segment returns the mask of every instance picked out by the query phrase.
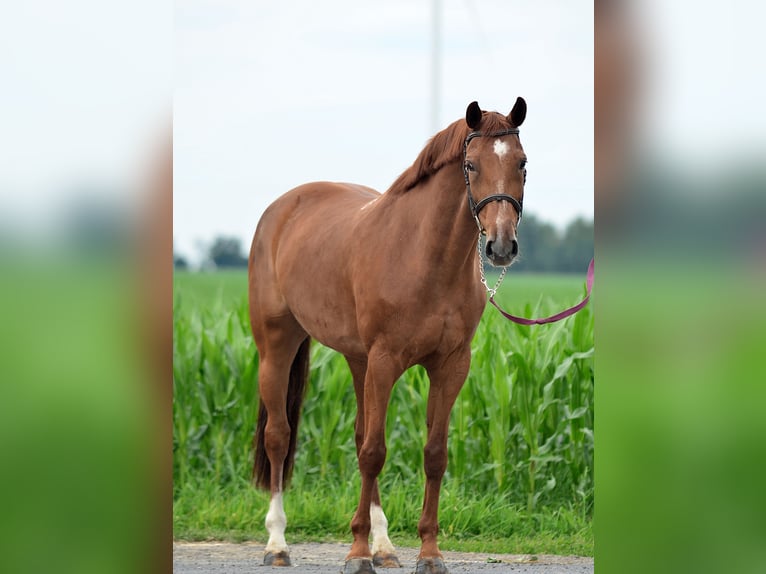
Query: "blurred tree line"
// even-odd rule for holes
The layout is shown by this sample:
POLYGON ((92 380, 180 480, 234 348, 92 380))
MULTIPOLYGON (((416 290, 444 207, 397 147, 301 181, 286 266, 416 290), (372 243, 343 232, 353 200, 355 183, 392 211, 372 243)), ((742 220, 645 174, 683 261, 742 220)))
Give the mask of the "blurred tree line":
MULTIPOLYGON (((531 214, 525 214, 518 231, 520 250, 520 257, 513 267, 514 271, 549 272, 574 272, 581 273, 586 269, 594 251, 594 237, 593 222, 582 218, 575 219, 562 231, 557 230, 552 224, 541 221, 531 214)), ((228 236, 218 236, 205 248, 203 268, 246 268, 248 260, 240 238, 228 236)), ((174 254, 174 268, 179 269, 188 269, 188 262, 182 255, 174 254)))
POLYGON ((525 214, 518 230, 519 252, 519 259, 513 266, 513 271, 550 272, 584 272, 594 254, 594 230, 593 221, 577 218, 568 224, 563 231, 559 231, 551 224, 540 220, 532 214, 525 214))
POLYGON ((240 239, 233 237, 226 237, 220 236, 215 238, 210 247, 208 253, 208 260, 213 262, 217 268, 226 268, 247 267, 248 259, 244 253, 240 239))

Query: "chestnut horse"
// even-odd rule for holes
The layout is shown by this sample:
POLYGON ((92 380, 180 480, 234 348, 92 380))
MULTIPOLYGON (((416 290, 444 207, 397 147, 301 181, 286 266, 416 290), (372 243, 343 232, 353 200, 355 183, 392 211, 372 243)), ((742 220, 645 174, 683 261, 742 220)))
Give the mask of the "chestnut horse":
POLYGON ((447 434, 451 408, 467 376, 470 362, 470 344, 486 303, 485 289, 480 280, 477 229, 486 236, 485 253, 495 266, 510 266, 518 251, 516 231, 521 215, 527 161, 517 133, 526 115, 526 103, 519 97, 509 115, 483 111, 475 101, 468 106, 465 117, 435 135, 384 195, 362 185, 324 182, 304 184, 279 197, 263 214, 254 236, 249 259, 249 296, 251 325, 260 358, 259 375, 260 406, 255 441, 255 483, 272 493, 265 523, 269 533, 265 564, 290 565, 282 493, 292 471, 300 411, 308 370, 309 344, 311 337, 344 355, 352 375, 357 404, 355 434, 361 485, 360 502, 351 522, 353 541, 343 573, 375 572, 374 567, 400 566, 387 533, 387 521, 381 506, 377 480, 386 459, 386 412, 393 385, 406 369, 417 364, 424 366, 430 379, 424 461, 426 479, 424 505, 417 529, 422 542, 415 572, 447 573, 437 543, 437 513, 442 478, 447 465, 447 434))

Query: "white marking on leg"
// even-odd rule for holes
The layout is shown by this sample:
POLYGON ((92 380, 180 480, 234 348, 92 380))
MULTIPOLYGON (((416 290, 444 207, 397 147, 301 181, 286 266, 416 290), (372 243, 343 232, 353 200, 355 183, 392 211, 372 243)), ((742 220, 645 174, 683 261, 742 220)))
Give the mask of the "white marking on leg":
POLYGON ((286 516, 283 507, 282 492, 273 495, 270 502, 269 510, 266 516, 265 523, 267 529, 269 533, 269 539, 265 549, 266 552, 270 552, 277 553, 281 551, 287 552, 288 549, 284 535, 286 526, 286 516))
POLYGON ((395 554, 395 550, 387 534, 388 522, 381 506, 372 503, 370 507, 371 528, 371 532, 373 540, 372 545, 372 551, 373 555, 379 552, 383 554, 395 554))
POLYGON ((508 152, 509 147, 507 143, 497 138, 494 142, 494 152, 498 157, 502 159, 504 155, 508 152))

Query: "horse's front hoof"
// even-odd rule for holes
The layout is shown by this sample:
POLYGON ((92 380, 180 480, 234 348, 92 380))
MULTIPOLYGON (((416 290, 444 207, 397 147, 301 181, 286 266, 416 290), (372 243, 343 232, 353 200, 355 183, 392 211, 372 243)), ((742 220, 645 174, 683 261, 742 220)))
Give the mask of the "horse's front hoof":
POLYGON ((375 567, 386 568, 400 568, 402 567, 400 562, 396 555, 389 553, 377 552, 373 557, 373 564, 375 567))
POLYGON ((343 574, 375 574, 375 570, 373 566, 373 562, 367 558, 353 558, 346 561, 344 568, 341 572, 343 574))
POLYGON ((449 574, 448 570, 441 558, 435 557, 437 558, 422 558, 417 561, 415 573, 413 574, 449 574))
POLYGON ((265 554, 264 559, 264 565, 269 566, 291 566, 289 554, 287 551, 280 551, 276 553, 270 551, 265 554))

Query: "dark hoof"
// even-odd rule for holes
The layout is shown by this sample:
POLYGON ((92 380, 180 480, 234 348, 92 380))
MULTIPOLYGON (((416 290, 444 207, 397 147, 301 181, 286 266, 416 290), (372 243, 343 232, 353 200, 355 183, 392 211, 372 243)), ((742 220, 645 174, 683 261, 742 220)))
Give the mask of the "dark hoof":
POLYGON ((367 558, 353 558, 346 561, 342 574, 375 574, 375 572, 372 561, 367 558))
POLYGON ((288 551, 281 551, 276 553, 271 552, 267 552, 264 557, 264 565, 269 566, 291 566, 289 555, 288 551))
POLYGON ((417 562, 415 574, 449 574, 448 570, 441 558, 435 557, 437 558, 420 558, 417 562))
POLYGON ((386 568, 400 568, 402 567, 400 562, 396 555, 388 553, 377 552, 373 557, 373 564, 375 567, 386 568))

